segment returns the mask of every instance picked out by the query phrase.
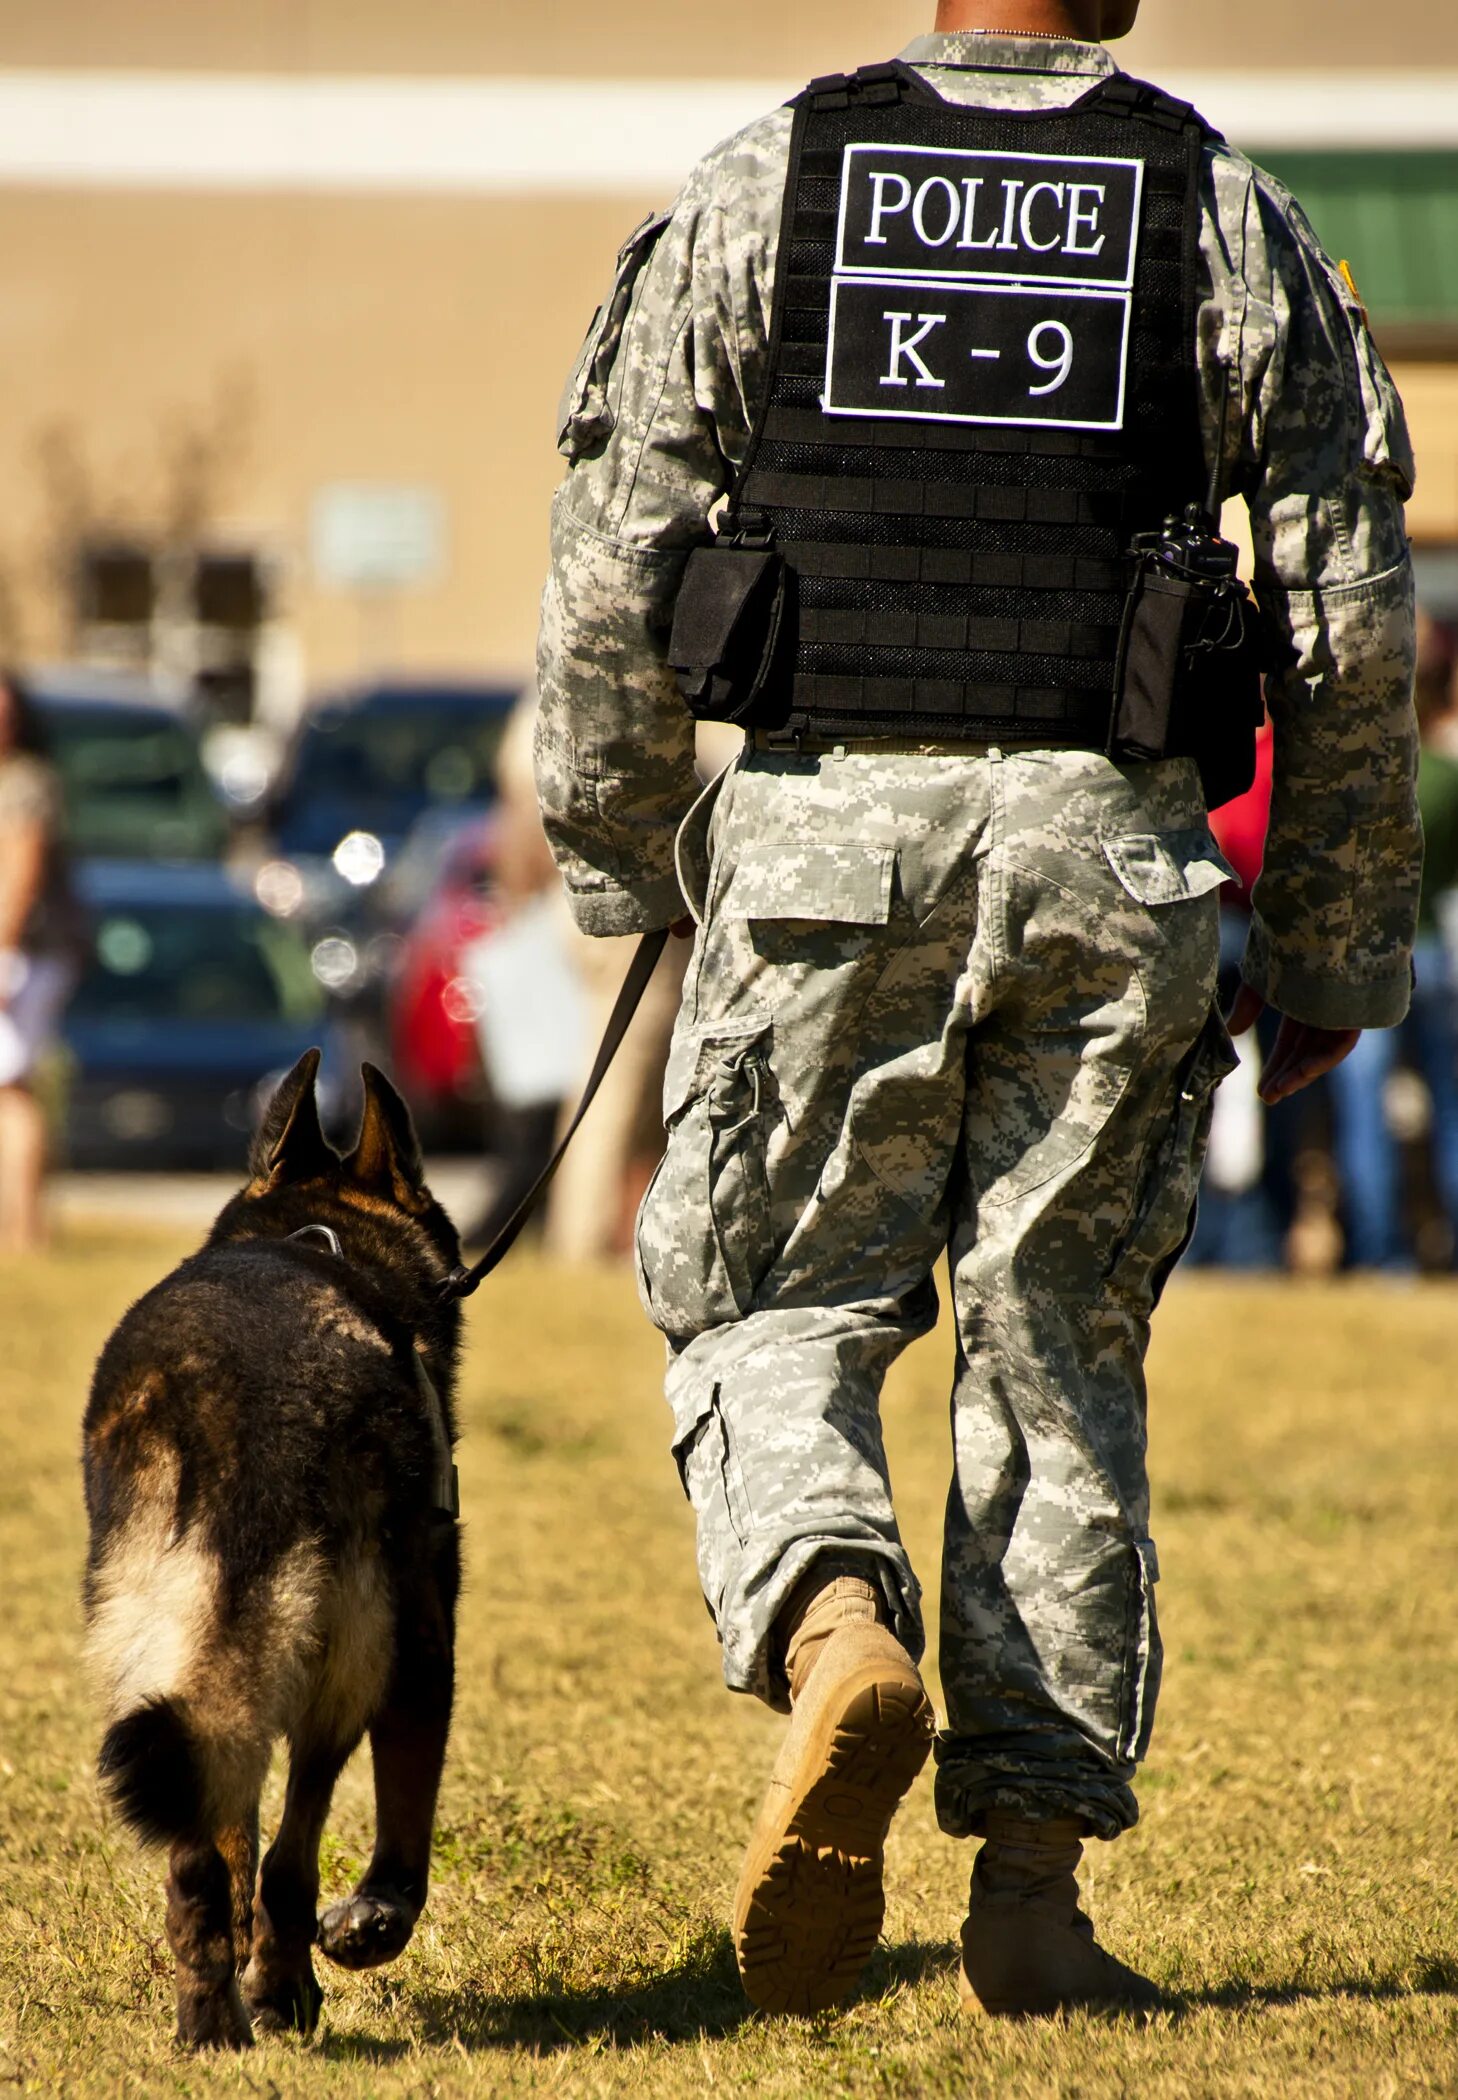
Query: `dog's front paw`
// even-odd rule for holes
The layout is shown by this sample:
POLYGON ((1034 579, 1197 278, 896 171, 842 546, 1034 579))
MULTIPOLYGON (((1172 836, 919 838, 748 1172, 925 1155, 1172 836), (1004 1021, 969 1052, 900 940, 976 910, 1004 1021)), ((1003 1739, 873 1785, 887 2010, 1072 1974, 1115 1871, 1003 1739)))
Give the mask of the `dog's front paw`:
POLYGON ((396 1958, 412 1937, 417 1911, 397 1897, 360 1892, 330 1907, 319 1920, 317 1939, 322 1952, 336 1964, 349 1969, 365 1969, 381 1965, 396 1958))
POLYGON ((254 1959, 245 1972, 242 1981, 242 1992, 256 2028, 261 2032, 296 2032, 306 2036, 315 2032, 323 2002, 323 1993, 307 1960, 301 1969, 271 1974, 254 1959))

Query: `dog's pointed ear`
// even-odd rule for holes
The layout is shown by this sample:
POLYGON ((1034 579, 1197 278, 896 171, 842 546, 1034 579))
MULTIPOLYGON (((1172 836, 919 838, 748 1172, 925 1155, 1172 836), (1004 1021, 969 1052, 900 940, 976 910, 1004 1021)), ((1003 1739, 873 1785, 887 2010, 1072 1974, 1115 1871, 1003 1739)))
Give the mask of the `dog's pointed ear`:
POLYGON ((360 1067, 365 1099, 359 1138, 354 1149, 344 1161, 343 1174, 362 1189, 381 1196, 407 1210, 416 1211, 425 1208, 422 1155, 409 1109, 389 1080, 368 1061, 360 1067))
POLYGON ((338 1157, 322 1135, 314 1086, 322 1052, 315 1046, 307 1051, 279 1084, 269 1102, 252 1145, 249 1164, 253 1181, 260 1194, 290 1183, 321 1177, 338 1167, 338 1157))

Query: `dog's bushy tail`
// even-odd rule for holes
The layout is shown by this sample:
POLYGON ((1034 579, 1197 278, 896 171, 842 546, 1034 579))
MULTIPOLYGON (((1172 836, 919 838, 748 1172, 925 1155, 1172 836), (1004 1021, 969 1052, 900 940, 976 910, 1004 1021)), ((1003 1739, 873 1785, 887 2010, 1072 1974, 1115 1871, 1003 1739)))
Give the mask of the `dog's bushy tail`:
POLYGON ((162 1845, 201 1834, 207 1819, 207 1790, 203 1753, 176 1703, 168 1697, 151 1698, 108 1728, 98 1756, 98 1774, 104 1791, 126 1824, 145 1842, 162 1845))

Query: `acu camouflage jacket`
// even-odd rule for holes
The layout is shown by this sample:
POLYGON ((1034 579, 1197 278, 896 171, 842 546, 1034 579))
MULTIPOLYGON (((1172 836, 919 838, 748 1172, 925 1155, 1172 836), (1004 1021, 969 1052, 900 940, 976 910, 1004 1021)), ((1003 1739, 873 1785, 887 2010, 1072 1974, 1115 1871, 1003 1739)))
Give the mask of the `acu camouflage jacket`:
MULTIPOLYGON (((1267 681, 1277 749, 1270 833, 1245 964, 1246 977, 1267 1000, 1303 1021, 1338 1027, 1392 1025, 1405 1013, 1422 848, 1415 798, 1413 586, 1402 509, 1414 472, 1402 407, 1353 295, 1289 192, 1235 150, 1212 143, 1203 186, 1203 291, 1195 343, 1208 459, 1224 439, 1223 487, 1249 504, 1257 594, 1278 635, 1289 640, 1286 667, 1267 681)), ((623 934, 661 926, 683 910, 673 862, 673 834, 697 793, 692 725, 664 656, 685 554, 710 535, 710 516, 746 451, 766 364, 777 233, 786 177, 792 113, 781 108, 718 147, 696 168, 671 212, 651 219, 631 237, 567 388, 558 442, 572 466, 556 498, 539 649, 538 785, 546 825, 578 923, 591 934, 623 934)), ((1023 109, 1065 106, 1117 66, 1102 46, 961 33, 920 36, 903 54, 947 100, 1023 109)))

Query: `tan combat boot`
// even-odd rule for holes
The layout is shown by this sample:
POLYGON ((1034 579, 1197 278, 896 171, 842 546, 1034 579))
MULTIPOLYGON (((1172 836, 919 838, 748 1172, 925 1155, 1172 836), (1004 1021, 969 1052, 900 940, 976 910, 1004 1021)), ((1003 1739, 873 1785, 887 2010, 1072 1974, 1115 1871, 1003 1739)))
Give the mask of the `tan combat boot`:
POLYGON ((881 1620, 881 1593, 873 1583, 854 1575, 813 1572, 785 1607, 786 1665, 791 1687, 792 1719, 741 1869, 733 1925, 737 1961, 746 1996, 763 2011, 811 2015, 842 2002, 851 1994, 879 1936, 884 1910, 884 1843, 893 1815, 927 1758, 933 1730, 933 1712, 912 1659, 881 1620))
POLYGON ((1156 1987, 1098 1946, 1091 1921, 1079 1910, 1075 1871, 1081 1855, 1082 1824, 1075 1817, 1038 1822, 1001 1810, 988 1813, 985 1842, 973 1866, 968 1917, 962 1928, 961 1998, 964 2012, 1016 2016, 1048 2014, 1076 2006, 1101 2005, 1148 2011, 1161 2001, 1156 1987))

